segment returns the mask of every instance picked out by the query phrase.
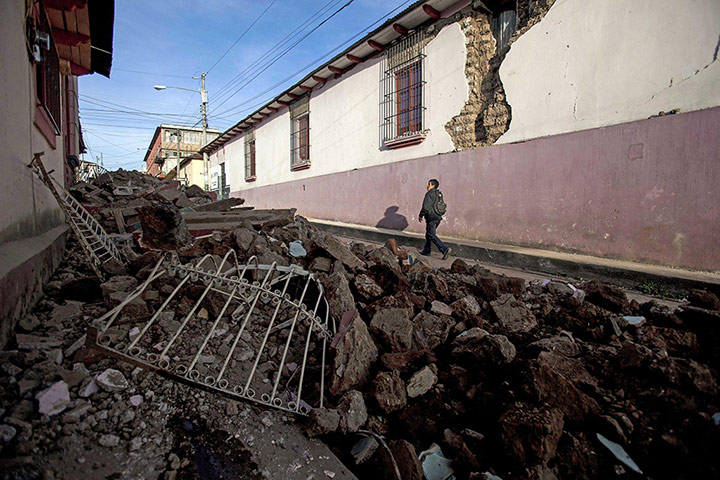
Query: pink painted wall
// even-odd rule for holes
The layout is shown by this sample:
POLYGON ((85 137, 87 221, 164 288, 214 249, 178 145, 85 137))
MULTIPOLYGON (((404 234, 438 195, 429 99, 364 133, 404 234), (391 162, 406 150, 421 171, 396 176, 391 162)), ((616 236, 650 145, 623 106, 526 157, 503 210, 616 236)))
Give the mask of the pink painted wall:
POLYGON ((428 178, 438 178, 448 206, 446 220, 440 225, 440 234, 487 241, 585 253, 591 255, 711 271, 720 270, 720 107, 532 140, 522 143, 492 146, 476 150, 433 156, 258 188, 233 192, 258 208, 296 206, 300 214, 317 218, 375 226, 382 220, 388 207, 397 206, 397 213, 390 216, 404 227, 403 215, 410 231, 424 231, 417 217, 428 178))

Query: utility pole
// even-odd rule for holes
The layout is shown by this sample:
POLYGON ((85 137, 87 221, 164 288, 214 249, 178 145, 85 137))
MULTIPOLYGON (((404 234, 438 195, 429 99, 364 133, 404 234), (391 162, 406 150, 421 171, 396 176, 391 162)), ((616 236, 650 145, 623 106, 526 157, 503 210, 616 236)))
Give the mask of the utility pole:
MULTIPOLYGON (((202 106, 202 147, 207 146, 207 110, 208 96, 207 91, 205 88, 205 82, 206 72, 203 72, 201 76, 201 91, 200 89, 202 106)), ((205 190, 209 192, 209 161, 207 153, 204 149, 203 152, 203 165, 205 190)))
POLYGON ((176 133, 177 137, 177 154, 176 175, 176 180, 179 184, 180 182, 180 145, 181 133, 180 129, 177 129, 176 133))

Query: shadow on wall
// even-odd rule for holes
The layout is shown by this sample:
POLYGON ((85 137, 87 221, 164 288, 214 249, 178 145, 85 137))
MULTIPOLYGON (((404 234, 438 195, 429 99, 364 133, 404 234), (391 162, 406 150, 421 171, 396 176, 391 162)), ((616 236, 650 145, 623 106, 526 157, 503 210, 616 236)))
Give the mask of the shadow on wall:
POLYGON ((376 227, 381 228, 396 230, 403 230, 408 227, 409 224, 406 217, 397 213, 399 209, 399 206, 391 206, 386 209, 384 216, 376 225, 376 227))

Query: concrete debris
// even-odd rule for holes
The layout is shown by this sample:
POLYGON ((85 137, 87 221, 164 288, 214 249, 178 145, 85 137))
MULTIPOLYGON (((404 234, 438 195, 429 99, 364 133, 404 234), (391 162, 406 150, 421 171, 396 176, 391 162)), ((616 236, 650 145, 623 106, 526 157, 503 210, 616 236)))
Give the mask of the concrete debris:
POLYGON ((120 392, 129 387, 129 383, 121 372, 115 369, 107 369, 95 378, 95 382, 104 390, 108 392, 120 392))
POLYGON ((67 383, 59 381, 35 395, 38 402, 38 410, 41 414, 50 416, 58 414, 65 410, 70 402, 70 397, 67 383))
MULTIPOLYGON (((472 478, 608 478, 620 471, 642 471, 651 478, 717 478, 720 473, 712 454, 720 448, 720 416, 717 409, 720 326, 720 303, 712 292, 690 291, 687 304, 677 308, 629 300, 624 290, 598 282, 554 281, 525 282, 455 258, 450 268, 437 269, 421 259, 409 264, 395 241, 383 246, 349 243, 317 229, 291 210, 262 211, 216 201, 198 190, 124 171, 117 182, 107 178, 73 188, 73 195, 85 204, 109 232, 127 235, 128 262, 123 271, 97 283, 78 245, 71 238, 65 262, 57 269, 36 309, 19 323, 19 331, 2 356, 0 426, 3 454, 57 463, 62 455, 111 477, 109 447, 116 457, 148 459, 111 467, 134 478, 191 478, 198 452, 228 452, 217 464, 233 465, 236 478, 352 478, 349 470, 360 478, 394 478, 394 462, 404 478, 472 478), (182 263, 192 263, 207 255, 216 260, 232 249, 243 266, 253 255, 262 263, 292 264, 311 272, 323 288, 336 329, 328 342, 323 408, 308 409, 305 433, 327 442, 348 459, 347 469, 314 456, 299 457, 291 444, 291 414, 258 415, 257 407, 175 382, 88 349, 82 333, 148 279, 162 252, 145 249, 173 249, 182 263), (282 455, 282 472, 255 462, 260 449, 282 455), (428 461, 453 469, 428 471, 428 461)), ((113 345, 143 338, 142 355, 160 355, 186 318, 188 332, 163 359, 179 366, 190 365, 183 353, 199 351, 204 329, 220 318, 194 367, 203 381, 234 344, 233 327, 245 317, 234 303, 223 313, 226 298, 211 289, 199 309, 191 310, 206 288, 198 282, 180 286, 177 300, 141 338, 136 319, 152 317, 182 280, 159 278, 126 306, 106 334, 113 345)), ((290 328, 279 320, 257 365, 263 386, 274 383, 290 328)), ((291 401, 302 370, 302 357, 286 362, 279 372, 278 392, 284 401, 291 401)), ((252 367, 255 351, 248 346, 259 333, 251 328, 240 337, 227 369, 252 367)), ((305 377, 302 397, 317 406, 319 387, 305 377)), ((55 478, 71 477, 72 471, 56 468, 55 478)), ((319 359, 308 357, 316 373, 321 371, 319 359)))
POLYGON ((452 476, 454 472, 451 466, 451 460, 445 457, 440 446, 434 443, 433 443, 428 450, 421 452, 419 457, 426 480, 449 480, 452 476))

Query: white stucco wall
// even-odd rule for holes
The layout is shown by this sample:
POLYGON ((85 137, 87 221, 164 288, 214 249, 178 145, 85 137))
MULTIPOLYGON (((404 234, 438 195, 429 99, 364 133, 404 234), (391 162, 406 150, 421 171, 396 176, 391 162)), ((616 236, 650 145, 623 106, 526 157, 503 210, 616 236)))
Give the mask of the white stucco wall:
POLYGON ((720 62, 717 55, 720 42, 720 0, 688 0, 681 2, 670 0, 557 0, 544 19, 515 41, 500 68, 500 75, 512 113, 510 128, 496 143, 504 143, 644 119, 661 111, 676 109, 686 112, 720 105, 720 62))
MULTIPOLYGON (((336 80, 329 81, 326 85, 313 91, 310 101, 310 169, 292 172, 290 168, 290 116, 286 107, 255 128, 257 181, 248 183, 244 179, 244 142, 242 136, 224 145, 227 172, 232 192, 268 185, 452 151, 454 147, 444 125, 460 112, 468 98, 468 84, 464 73, 466 57, 465 38, 458 24, 454 22, 442 29, 426 47, 425 72, 425 124, 428 131, 427 138, 419 145, 392 150, 381 149, 379 134, 379 81, 382 62, 379 58, 365 62, 336 80)), ((212 154, 212 161, 219 162, 223 149, 212 154)))
POLYGON ((3 173, 0 179, 0 243, 38 235, 64 221, 62 212, 47 188, 37 179, 27 167, 34 152, 44 151, 43 161, 48 171, 55 170, 54 177, 62 183, 64 157, 62 136, 56 137, 56 149, 52 148, 34 124, 35 102, 33 66, 30 62, 25 43, 24 24, 24 0, 5 0, 0 3, 0 88, 0 145, 2 149, 0 164, 3 173))

